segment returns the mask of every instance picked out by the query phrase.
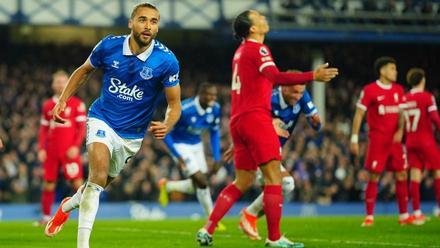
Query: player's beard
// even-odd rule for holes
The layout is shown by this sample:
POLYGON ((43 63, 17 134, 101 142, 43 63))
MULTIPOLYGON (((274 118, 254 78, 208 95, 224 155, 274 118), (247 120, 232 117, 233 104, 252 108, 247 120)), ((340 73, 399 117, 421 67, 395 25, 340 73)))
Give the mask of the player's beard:
POLYGON ((141 38, 142 34, 141 32, 137 33, 134 32, 133 35, 133 37, 135 41, 140 47, 144 47, 149 45, 154 38, 156 37, 157 33, 156 34, 152 33, 152 34, 148 40, 146 40, 141 38))

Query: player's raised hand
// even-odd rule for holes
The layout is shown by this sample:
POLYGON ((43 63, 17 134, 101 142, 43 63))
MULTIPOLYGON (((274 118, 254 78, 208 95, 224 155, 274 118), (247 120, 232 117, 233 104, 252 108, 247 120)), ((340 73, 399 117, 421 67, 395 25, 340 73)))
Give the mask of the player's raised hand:
POLYGON ((223 160, 227 163, 231 163, 233 159, 233 152, 234 148, 232 143, 229 148, 224 152, 223 156, 223 160))
POLYGON ((281 137, 288 138, 289 136, 289 132, 285 129, 282 127, 286 125, 285 124, 282 120, 278 118, 274 118, 272 122, 275 130, 276 134, 281 137))
POLYGON ((338 69, 336 68, 329 68, 329 64, 327 63, 325 63, 317 68, 314 72, 314 80, 318 81, 327 82, 329 81, 338 75, 338 69))
POLYGON ((67 121, 67 120, 61 117, 61 113, 64 112, 66 106, 66 102, 64 101, 59 100, 57 104, 55 106, 52 111, 53 113, 53 118, 55 121, 56 122, 63 124, 67 121))
POLYGON ((156 121, 152 121, 149 128, 148 129, 149 132, 153 134, 153 136, 157 139, 164 139, 167 133, 168 133, 168 129, 167 125, 162 122, 156 121))

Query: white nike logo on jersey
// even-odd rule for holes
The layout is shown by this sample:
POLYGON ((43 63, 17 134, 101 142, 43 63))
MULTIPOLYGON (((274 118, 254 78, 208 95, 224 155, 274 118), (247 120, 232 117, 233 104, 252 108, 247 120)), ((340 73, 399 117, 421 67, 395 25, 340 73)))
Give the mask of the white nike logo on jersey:
POLYGON ((385 96, 383 94, 382 96, 378 96, 377 99, 379 101, 380 101, 384 100, 385 96))

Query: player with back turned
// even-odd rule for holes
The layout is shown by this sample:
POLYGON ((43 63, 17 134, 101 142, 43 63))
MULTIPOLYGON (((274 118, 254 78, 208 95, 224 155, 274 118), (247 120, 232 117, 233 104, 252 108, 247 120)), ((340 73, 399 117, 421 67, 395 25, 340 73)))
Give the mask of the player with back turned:
POLYGON ((130 35, 122 36, 108 36, 96 45, 88 59, 72 75, 58 102, 53 111, 54 117, 57 122, 65 122, 60 115, 65 111, 66 101, 81 85, 85 83, 89 75, 97 68, 103 68, 103 83, 100 97, 90 107, 87 123, 87 149, 89 160, 90 171, 87 184, 73 196, 63 200, 55 215, 46 227, 45 232, 47 236, 53 236, 57 234, 67 220, 71 211, 79 207, 77 248, 88 248, 91 233, 99 205, 99 198, 102 191, 120 172, 128 161, 139 149, 147 129, 157 139, 163 139, 172 128, 179 118, 181 110, 179 76, 179 64, 173 53, 165 46, 155 39, 158 31, 160 17, 158 9, 153 5, 144 3, 137 5, 133 10, 128 25, 131 30, 130 35), (167 101, 168 107, 163 122, 152 121, 153 114, 164 93, 167 101))
POLYGON ((234 182, 223 189, 217 199, 213 210, 206 225, 198 231, 196 238, 200 245, 212 245, 212 236, 218 223, 233 205, 253 184, 258 167, 262 171, 265 183, 263 200, 264 210, 266 215, 268 231, 267 246, 276 247, 303 247, 302 243, 294 243, 281 235, 280 224, 283 201, 281 183, 282 179, 280 167, 280 142, 272 124, 271 105, 272 88, 274 84, 303 84, 311 80, 328 81, 337 75, 338 71, 334 68, 327 68, 326 64, 313 71, 304 73, 280 72, 274 62, 268 47, 263 44, 265 36, 269 30, 269 26, 265 17, 255 10, 247 10, 236 17, 233 25, 235 36, 243 41, 234 54, 232 65, 232 98, 230 128, 233 141, 236 178, 234 182))
POLYGON ((440 216, 440 183, 440 150, 434 136, 433 123, 440 132, 440 119, 436 102, 434 96, 430 93, 425 91, 426 79, 424 70, 417 68, 411 68, 407 74, 407 83, 410 85, 411 89, 405 96, 406 141, 406 145, 408 156, 408 162, 410 169, 410 195, 414 213, 413 224, 420 225, 424 224, 426 220, 420 208, 420 184, 423 176, 422 169, 432 170, 434 174, 434 181, 437 204, 435 212, 435 216, 440 216))

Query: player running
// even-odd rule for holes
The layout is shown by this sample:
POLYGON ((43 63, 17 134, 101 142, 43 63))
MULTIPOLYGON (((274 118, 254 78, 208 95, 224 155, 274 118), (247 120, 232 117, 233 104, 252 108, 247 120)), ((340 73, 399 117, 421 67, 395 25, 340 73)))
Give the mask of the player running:
MULTIPOLYGON (((321 120, 318 114, 318 110, 312 101, 311 96, 305 88, 305 85, 293 85, 289 86, 282 86, 273 90, 271 100, 273 121, 274 127, 280 139, 281 146, 285 146, 284 145, 293 131, 302 112, 305 115, 311 127, 317 131, 319 131, 321 127, 321 120)), ((263 206, 263 192, 246 208, 242 209, 239 226, 251 240, 261 240, 257 227, 257 222, 258 218, 264 215, 263 206)), ((282 183, 282 191, 283 195, 287 195, 294 190, 294 179, 286 169, 281 165, 282 183)), ((230 148, 224 155, 227 162, 231 162, 233 149, 230 148)))
POLYGON ((408 199, 407 180, 407 165, 402 143, 401 143, 404 125, 402 110, 403 96, 404 92, 403 87, 396 83, 397 75, 396 62, 393 58, 387 57, 380 57, 375 62, 374 67, 379 79, 365 86, 362 91, 357 106, 352 125, 352 132, 350 150, 356 157, 359 153, 358 136, 363 117, 367 111, 367 121, 369 128, 368 136, 369 140, 367 153, 365 163, 365 169, 369 171, 369 180, 366 189, 365 197, 366 211, 366 218, 362 224, 363 228, 374 224, 374 208, 377 194, 378 182, 381 174, 385 168, 391 171, 395 172, 396 182, 396 196, 399 208, 399 224, 403 225, 412 223, 407 210, 408 199))
MULTIPOLYGON (((424 224, 426 220, 420 208, 420 183, 422 179, 422 170, 425 168, 434 172, 434 180, 437 203, 437 210, 440 206, 440 150, 435 140, 434 131, 432 127, 432 122, 436 127, 440 131, 440 119, 435 99, 433 95, 425 90, 426 81, 424 69, 416 68, 411 68, 406 75, 407 83, 411 86, 411 90, 405 96, 406 141, 406 145, 408 157, 408 161, 410 168, 410 193, 414 214, 413 224, 420 225, 424 224)), ((437 211, 436 216, 440 216, 437 211)))
POLYGON ((280 225, 283 196, 282 196, 280 162, 280 142, 272 124, 271 105, 271 92, 274 84, 303 84, 313 80, 328 81, 337 75, 338 71, 334 68, 325 68, 329 65, 323 65, 313 72, 300 73, 284 72, 279 72, 273 60, 268 47, 263 44, 265 36, 270 29, 265 17, 255 10, 247 10, 237 16, 233 24, 235 36, 243 41, 234 54, 232 66, 232 102, 230 128, 234 146, 234 158, 236 170, 236 180, 221 191, 217 199, 213 210, 206 225, 198 231, 196 238, 200 245, 213 245, 212 236, 218 223, 242 194, 252 186, 256 175, 256 171, 259 167, 263 174, 265 182, 263 200, 264 211, 266 215, 268 230, 267 246, 276 247, 303 247, 302 243, 293 243, 280 234, 280 225))
POLYGON ((153 5, 145 3, 137 5, 133 10, 128 25, 131 30, 130 36, 108 36, 96 45, 87 61, 73 73, 57 104, 54 109, 54 117, 57 122, 66 122, 60 114, 66 111, 66 101, 81 85, 85 83, 89 75, 97 68, 104 68, 103 83, 101 95, 90 107, 87 123, 87 147, 90 164, 90 171, 88 181, 83 190, 78 190, 74 196, 63 200, 55 215, 46 227, 45 232, 47 236, 53 236, 59 232, 73 209, 79 207, 79 215, 77 248, 89 248, 89 241, 99 204, 99 196, 104 189, 120 172, 129 159, 139 150, 148 125, 148 130, 156 139, 163 139, 172 128, 179 118, 181 110, 178 61, 172 52, 155 38, 158 32, 160 18, 158 9, 153 5), (155 109, 162 97, 165 90, 168 107, 164 122, 151 121, 155 109))
POLYGON ((196 194, 198 200, 207 215, 211 213, 213 206, 207 175, 208 170, 201 136, 204 130, 209 130, 210 136, 210 140, 214 162, 214 170, 220 166, 221 153, 220 148, 220 120, 221 110, 220 105, 216 102, 217 98, 217 87, 209 83, 203 83, 200 87, 197 96, 186 100, 182 102, 182 115, 172 131, 166 136, 164 140, 172 155, 177 159, 179 167, 188 179, 176 181, 168 181, 164 178, 159 181, 160 189, 159 201, 162 206, 168 205, 168 192, 180 192, 188 194, 196 194))
POLYGON ((42 163, 44 168, 43 187, 41 198, 41 205, 43 217, 39 222, 40 225, 46 225, 51 217, 51 207, 55 199, 55 189, 57 182, 60 167, 62 168, 63 174, 65 179, 72 182, 73 187, 75 191, 83 184, 83 168, 81 160, 80 151, 84 140, 86 129, 86 108, 84 103, 77 97, 73 96, 67 100, 65 110, 61 116, 67 121, 63 124, 58 123, 53 120, 53 114, 52 110, 58 101, 63 89, 67 84, 70 75, 63 71, 56 71, 52 77, 52 89, 55 95, 44 102, 43 106, 39 132, 38 153, 38 160, 42 163))

